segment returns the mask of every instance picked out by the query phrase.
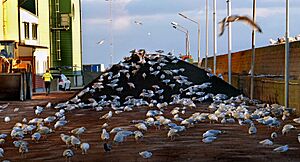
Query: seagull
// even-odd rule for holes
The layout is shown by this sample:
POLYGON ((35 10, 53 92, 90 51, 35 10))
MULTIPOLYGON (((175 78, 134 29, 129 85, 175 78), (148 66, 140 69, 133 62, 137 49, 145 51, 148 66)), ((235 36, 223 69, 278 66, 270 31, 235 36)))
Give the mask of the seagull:
POLYGON ((105 119, 109 120, 112 116, 112 111, 109 111, 109 112, 101 117, 99 118, 101 119, 105 119))
POLYGON ((66 157, 66 161, 70 160, 68 159, 74 156, 74 152, 70 149, 66 149, 65 151, 64 149, 63 156, 66 157))
POLYGON ((257 129, 253 123, 251 123, 251 125, 248 131, 248 132, 250 135, 255 134, 257 133, 257 129))
POLYGON ((44 119, 44 122, 49 124, 50 126, 50 123, 54 121, 56 118, 56 116, 48 116, 48 117, 44 119))
POLYGON ((147 131, 147 126, 143 123, 140 123, 133 125, 140 130, 145 131, 147 131))
POLYGON ((44 107, 47 108, 51 108, 52 105, 51 102, 48 102, 46 106, 44 107))
POLYGON ((143 23, 139 21, 136 21, 135 19, 134 23, 138 25, 143 25, 143 23))
POLYGON ((113 128, 110 132, 110 134, 119 132, 123 130, 124 129, 120 127, 117 127, 113 128))
POLYGON ((210 136, 208 137, 207 137, 203 139, 202 138, 202 142, 207 143, 211 143, 216 139, 218 138, 214 136, 210 136))
POLYGON ((23 154, 28 152, 28 147, 26 143, 22 143, 19 148, 19 154, 20 152, 23 156, 23 154))
POLYGON ((0 139, 3 139, 7 137, 7 134, 2 133, 1 135, 0 133, 0 139))
POLYGON ((60 136, 63 142, 65 142, 65 143, 68 147, 71 141, 71 136, 63 134, 60 134, 60 136))
POLYGON ((35 133, 31 136, 33 141, 38 142, 41 137, 41 134, 38 132, 35 133))
POLYGON ((0 148, 0 157, 4 157, 4 149, 2 148, 0 148))
POLYGON ((81 128, 76 128, 72 130, 71 129, 71 133, 74 133, 72 134, 77 135, 78 139, 80 135, 86 131, 86 128, 84 127, 79 127, 81 128))
POLYGON ((3 145, 5 143, 5 139, 0 139, 0 145, 3 145))
POLYGON ((269 43, 272 45, 274 45, 278 44, 278 42, 272 39, 269 39, 269 43))
POLYGON ((134 131, 135 140, 138 141, 143 138, 143 133, 140 131, 134 131))
POLYGON ((10 117, 8 116, 7 115, 4 119, 5 122, 7 123, 11 121, 10 117))
POLYGON ((74 146, 76 149, 76 146, 80 146, 81 142, 79 139, 72 135, 70 138, 71 138, 71 142, 72 146, 74 146))
POLYGON ((221 32, 220 32, 219 36, 222 36, 223 32, 224 34, 225 26, 229 26, 228 25, 229 22, 242 21, 248 24, 255 30, 260 32, 261 33, 262 33, 262 29, 254 22, 250 18, 246 16, 232 15, 230 16, 228 16, 224 18, 220 23, 219 21, 220 27, 221 32))
POLYGON ((294 126, 290 124, 287 124, 283 126, 282 131, 282 135, 284 135, 290 131, 292 129, 296 129, 296 127, 294 127, 294 126))
POLYGON ((300 117, 296 118, 294 118, 293 121, 298 124, 300 124, 300 117))
POLYGON ((22 144, 27 145, 28 145, 28 142, 21 140, 17 140, 19 141, 14 141, 13 143, 16 148, 19 148, 22 144))
POLYGON ((135 87, 134 83, 128 82, 127 84, 129 85, 130 89, 134 89, 135 87))
POLYGON ((40 115, 43 111, 44 108, 40 106, 37 106, 35 109, 35 113, 36 115, 40 115))
POLYGON ((112 147, 112 145, 107 143, 105 143, 104 142, 103 147, 105 151, 106 152, 107 152, 111 151, 112 147))
POLYGON ((104 39, 99 41, 95 44, 102 45, 103 44, 105 40, 104 39))
POLYGON ((7 108, 8 107, 10 103, 8 103, 0 105, 0 109, 2 110, 7 108))
POLYGON ((283 146, 278 147, 272 150, 275 152, 284 152, 288 151, 289 148, 288 145, 283 145, 285 146, 283 146))
POLYGON ((173 128, 169 130, 167 136, 168 137, 172 138, 171 139, 171 141, 175 140, 175 136, 178 136, 178 130, 177 129, 173 129, 173 128))
POLYGON ((108 127, 108 124, 106 123, 105 122, 102 126, 102 128, 104 128, 108 127))
POLYGON ((87 152, 90 147, 91 146, 87 143, 83 143, 80 145, 81 151, 82 149, 82 154, 87 154, 87 152))
POLYGON ((69 122, 65 121, 67 120, 59 120, 55 123, 54 128, 57 129, 58 127, 62 127, 69 122))
POLYGON ((277 133, 275 132, 274 131, 271 135, 271 137, 273 140, 278 137, 277 133))
POLYGON ((270 140, 268 139, 266 139, 259 142, 259 143, 265 146, 266 145, 270 145, 268 146, 273 145, 273 142, 270 140))
POLYGON ((19 111, 19 108, 13 108, 15 109, 12 111, 17 112, 19 111))
POLYGON ((143 152, 139 152, 139 156, 140 155, 144 158, 146 159, 151 158, 152 154, 151 152, 147 151, 141 151, 143 152))
POLYGON ((216 135, 221 134, 224 132, 220 130, 216 130, 210 129, 212 130, 207 130, 204 134, 203 132, 203 136, 202 134, 203 138, 211 137, 214 136, 218 136, 216 135))
POLYGON ((102 129, 101 139, 105 141, 109 140, 109 133, 105 130, 107 129, 102 129))

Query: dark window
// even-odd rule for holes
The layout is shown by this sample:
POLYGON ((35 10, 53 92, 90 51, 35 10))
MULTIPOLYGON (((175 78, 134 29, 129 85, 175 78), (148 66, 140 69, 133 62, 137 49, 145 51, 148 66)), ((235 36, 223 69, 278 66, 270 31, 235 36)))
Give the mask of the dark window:
POLYGON ((38 24, 32 24, 32 39, 36 40, 37 38, 37 32, 38 24))
POLYGON ((36 15, 38 15, 37 12, 37 2, 39 1, 33 0, 19 0, 19 4, 21 8, 25 9, 30 12, 36 15))
POLYGON ((24 29, 25 39, 29 39, 29 22, 24 22, 24 29))

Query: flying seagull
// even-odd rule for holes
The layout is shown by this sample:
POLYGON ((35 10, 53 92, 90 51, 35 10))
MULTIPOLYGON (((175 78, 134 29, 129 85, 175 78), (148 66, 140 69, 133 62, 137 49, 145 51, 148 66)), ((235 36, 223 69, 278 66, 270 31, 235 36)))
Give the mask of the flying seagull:
POLYGON ((260 32, 261 34, 262 30, 262 29, 252 20, 247 16, 232 15, 230 16, 225 17, 222 21, 219 22, 220 26, 220 28, 221 32, 220 32, 219 36, 222 36, 223 32, 224 34, 225 27, 226 25, 227 27, 229 22, 241 21, 248 24, 255 30, 260 32))
POLYGON ((99 41, 95 44, 102 45, 103 44, 105 40, 104 39, 99 41))
POLYGON ((134 21, 135 24, 139 25, 143 25, 143 23, 139 21, 134 21))

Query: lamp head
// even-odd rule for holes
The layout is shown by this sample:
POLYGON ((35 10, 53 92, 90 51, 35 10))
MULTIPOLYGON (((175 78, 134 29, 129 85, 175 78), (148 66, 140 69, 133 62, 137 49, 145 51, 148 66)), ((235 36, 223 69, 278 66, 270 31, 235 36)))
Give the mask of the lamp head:
POLYGON ((173 22, 170 23, 174 26, 178 26, 178 23, 173 21, 173 22))

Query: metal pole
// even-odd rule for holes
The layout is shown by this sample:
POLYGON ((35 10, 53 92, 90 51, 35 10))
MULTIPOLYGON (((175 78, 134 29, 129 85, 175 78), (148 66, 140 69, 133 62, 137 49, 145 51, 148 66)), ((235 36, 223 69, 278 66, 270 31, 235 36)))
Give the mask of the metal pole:
POLYGON ((189 55, 188 50, 188 33, 186 31, 186 37, 185 41, 186 47, 186 56, 188 56, 189 55))
POLYGON ((190 46, 189 33, 187 29, 187 46, 188 52, 188 56, 190 56, 190 46))
MULTIPOLYGON (((198 36, 198 67, 202 66, 201 65, 200 54, 200 16, 199 15, 199 20, 197 21, 194 20, 188 17, 181 13, 178 13, 179 15, 188 20, 196 24, 197 24, 198 36)), ((189 48, 190 46, 190 41, 189 43, 189 48)))
MULTIPOLYGON (((232 76, 231 71, 231 60, 232 62, 231 57, 231 24, 232 23, 228 22, 228 83, 231 84, 231 76, 232 78, 231 74, 232 76)), ((227 11, 229 13, 227 13, 229 17, 231 14, 231 1, 229 0, 227 0, 227 11)))
POLYGON ((289 0, 286 0, 286 35, 285 52, 285 108, 288 108, 289 104, 289 38, 288 40, 289 34, 289 0))
POLYGON ((201 65, 200 52, 200 15, 199 18, 197 25, 198 27, 198 67, 202 66, 201 65))
POLYGON ((187 29, 184 27, 175 22, 171 22, 171 23, 173 26, 173 28, 185 33, 186 35, 186 41, 185 39, 186 43, 186 56, 189 56, 190 54, 190 47, 189 43, 190 45, 189 40, 189 33, 188 29, 187 29))
MULTIPOLYGON (((251 78, 250 93, 250 98, 253 99, 254 93, 254 75, 255 59, 255 31, 253 28, 252 33, 252 53, 251 68, 251 78)), ((256 0, 253 0, 253 20, 255 23, 256 19, 256 0)))
POLYGON ((208 53, 208 0, 206 0, 206 47, 205 62, 205 69, 207 69, 208 65, 207 61, 208 53))
POLYGON ((110 62, 112 66, 113 63, 113 26, 112 11, 112 0, 109 0, 109 4, 110 12, 109 10, 110 14, 110 62))
POLYGON ((217 46, 217 27, 216 23, 217 25, 216 18, 216 0, 213 0, 213 44, 214 48, 213 46, 214 50, 214 66, 213 70, 215 75, 216 75, 216 62, 217 46))

